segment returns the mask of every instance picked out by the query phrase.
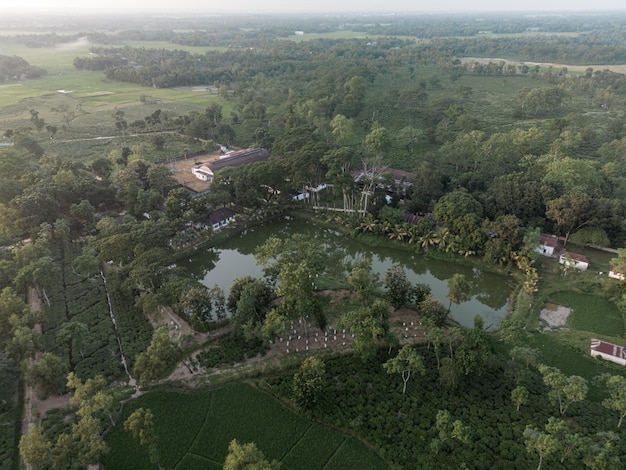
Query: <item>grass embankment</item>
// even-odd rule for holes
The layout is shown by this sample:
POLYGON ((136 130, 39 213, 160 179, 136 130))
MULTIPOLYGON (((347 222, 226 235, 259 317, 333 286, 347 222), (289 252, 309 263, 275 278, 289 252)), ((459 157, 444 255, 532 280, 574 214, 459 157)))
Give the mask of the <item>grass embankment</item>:
MULTIPOLYGON (((388 468, 384 461, 364 445, 353 438, 305 419, 288 409, 268 394, 248 384, 237 383, 216 390, 185 393, 162 391, 150 393, 128 404, 124 409, 123 419, 138 407, 150 408, 154 414, 159 444, 159 451, 162 467, 174 469, 221 468, 226 455, 229 442, 236 438, 240 443, 255 442, 268 459, 275 459, 283 464, 283 468, 304 469, 342 468, 379 469, 388 468)), ((149 462, 147 450, 143 448, 119 424, 107 436, 107 441, 114 451, 108 454, 104 460, 105 468, 126 469, 155 468, 149 462)))

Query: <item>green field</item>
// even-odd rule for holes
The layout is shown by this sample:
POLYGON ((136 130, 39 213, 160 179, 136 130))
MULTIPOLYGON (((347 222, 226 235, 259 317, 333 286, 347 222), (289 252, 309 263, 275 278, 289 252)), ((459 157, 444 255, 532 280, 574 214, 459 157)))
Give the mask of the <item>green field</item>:
MULTIPOLYGON (((164 468, 180 469, 205 468, 220 468, 226 456, 229 442, 236 438, 240 443, 255 442, 268 459, 275 459, 282 463, 282 469, 381 469, 388 468, 387 464, 374 452, 359 441, 339 432, 312 422, 292 412, 266 393, 244 383, 237 383, 215 391, 189 393, 169 392, 156 392, 147 394, 128 404, 124 410, 124 420, 136 407, 150 408, 155 416, 161 464, 164 468)), ((137 441, 133 440, 120 423, 106 437, 111 450, 103 462, 107 469, 130 469, 153 468, 149 463, 147 451, 139 446, 137 441)))
POLYGON ((615 305, 615 304, 603 298, 597 296, 581 293, 569 291, 562 291, 551 294, 550 299, 554 302, 571 308, 572 310, 567 322, 568 326, 576 330, 589 332, 607 336, 622 337, 624 334, 624 321, 621 313, 615 305))

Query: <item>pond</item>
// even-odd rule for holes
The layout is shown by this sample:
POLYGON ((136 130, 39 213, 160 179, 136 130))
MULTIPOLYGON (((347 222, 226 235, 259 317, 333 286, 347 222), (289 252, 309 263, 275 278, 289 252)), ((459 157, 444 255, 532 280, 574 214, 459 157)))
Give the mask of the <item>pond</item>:
POLYGON ((471 282, 473 287, 471 300, 452 306, 451 314, 460 324, 471 327, 475 314, 480 314, 485 320, 485 327, 495 327, 508 312, 509 306, 509 297, 513 288, 513 282, 510 278, 446 261, 431 259, 420 253, 412 253, 387 247, 370 247, 334 230, 317 226, 309 221, 287 217, 280 220, 249 229, 216 248, 211 248, 189 260, 180 264, 205 285, 212 288, 216 283, 228 294, 229 287, 235 279, 245 276, 263 278, 263 270, 254 260, 254 250, 270 236, 285 238, 295 233, 310 235, 321 242, 331 254, 328 270, 340 278, 343 274, 345 261, 368 257, 372 258, 372 268, 382 281, 388 268, 395 262, 403 266, 411 283, 424 283, 431 287, 433 297, 448 305, 446 280, 456 273, 464 274, 471 282))

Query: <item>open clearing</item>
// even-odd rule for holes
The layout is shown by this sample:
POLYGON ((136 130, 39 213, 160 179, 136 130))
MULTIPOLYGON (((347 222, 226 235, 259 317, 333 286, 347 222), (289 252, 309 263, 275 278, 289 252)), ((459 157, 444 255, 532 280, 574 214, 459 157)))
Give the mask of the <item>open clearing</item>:
POLYGON ((548 302, 541 311, 540 316, 541 320, 545 321, 549 327, 546 328, 556 328, 561 327, 566 325, 567 319, 571 312, 571 309, 563 306, 548 302))

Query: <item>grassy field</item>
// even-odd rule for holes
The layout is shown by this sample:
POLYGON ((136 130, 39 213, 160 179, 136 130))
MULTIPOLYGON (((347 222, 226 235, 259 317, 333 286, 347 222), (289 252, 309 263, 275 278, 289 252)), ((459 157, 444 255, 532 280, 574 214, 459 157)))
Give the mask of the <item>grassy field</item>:
MULTIPOLYGON (((280 461, 283 469, 381 469, 388 468, 383 460, 363 444, 353 438, 310 421, 290 411, 269 395, 245 383, 237 383, 218 390, 186 394, 166 391, 150 393, 128 404, 124 411, 124 418, 138 407, 150 408, 155 416, 162 467, 175 469, 205 468, 221 468, 226 455, 229 442, 233 439, 238 439, 240 443, 255 442, 268 458, 280 461)), ((112 469, 130 469, 153 468, 149 462, 147 452, 118 425, 106 437, 111 450, 104 460, 105 467, 112 469)))
POLYGON ((567 324, 575 330, 584 331, 605 335, 621 337, 624 335, 624 323, 621 312, 617 308, 615 304, 597 296, 575 292, 567 291, 562 291, 551 294, 550 299, 556 303, 572 308, 567 324))

